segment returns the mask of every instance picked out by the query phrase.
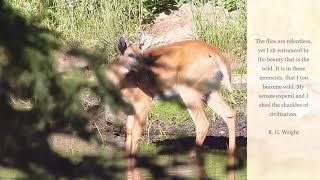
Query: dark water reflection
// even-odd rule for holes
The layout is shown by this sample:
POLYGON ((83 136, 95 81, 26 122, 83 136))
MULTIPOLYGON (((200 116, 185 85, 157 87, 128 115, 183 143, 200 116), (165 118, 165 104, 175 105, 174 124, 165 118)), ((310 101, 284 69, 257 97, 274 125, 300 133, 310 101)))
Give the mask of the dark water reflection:
MULTIPOLYGON (((193 146, 194 138, 192 137, 184 137, 182 138, 168 139, 148 145, 142 144, 139 151, 141 156, 147 155, 153 159, 154 163, 159 165, 169 176, 169 179, 200 179, 199 173, 201 175, 201 179, 206 179, 223 180, 227 179, 227 156, 226 152, 228 139, 224 137, 207 137, 200 155, 200 159, 190 157, 190 151, 193 146)), ((243 180, 247 179, 247 160, 246 137, 238 137, 237 140, 237 166, 235 167, 236 177, 237 180, 243 180)), ((140 172, 144 179, 157 179, 149 169, 148 166, 143 165, 143 160, 140 164, 140 172)))

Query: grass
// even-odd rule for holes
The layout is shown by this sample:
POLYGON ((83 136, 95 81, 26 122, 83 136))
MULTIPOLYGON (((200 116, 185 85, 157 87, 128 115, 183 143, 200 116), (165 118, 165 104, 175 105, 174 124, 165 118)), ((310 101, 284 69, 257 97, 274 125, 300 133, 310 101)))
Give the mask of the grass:
POLYGON ((12 0, 8 2, 28 19, 33 20, 37 16, 42 16, 42 20, 37 20, 39 25, 52 29, 60 33, 64 40, 65 47, 79 47, 89 49, 100 48, 104 49, 105 54, 112 62, 116 52, 115 45, 119 37, 124 34, 133 40, 139 30, 141 16, 142 16, 140 8, 141 4, 141 0, 126 0, 118 1, 110 0, 100 1, 96 0, 92 1, 80 0, 76 0, 72 1, 68 0, 53 0, 47 4, 37 0, 24 1, 18 0, 12 0))
POLYGON ((247 74, 247 70, 246 66, 238 66, 240 67, 235 67, 232 72, 234 74, 240 75, 244 75, 247 74))
MULTIPOLYGON (((148 120, 146 126, 144 135, 143 140, 150 144, 150 140, 159 140, 166 139, 173 136, 175 137, 180 136, 195 136, 195 127, 193 122, 190 116, 185 108, 178 104, 165 101, 155 101, 152 105, 148 115, 148 120), (157 135, 157 137, 150 138, 150 132, 157 135)), ((225 101, 236 111, 240 118, 246 117, 247 112, 247 93, 246 88, 242 87, 235 87, 232 92, 230 92, 222 88, 221 93, 225 101)), ((220 118, 212 109, 205 105, 204 110, 209 121, 209 122, 213 122, 220 118)))
POLYGON ((185 108, 180 105, 179 104, 166 101, 157 101, 153 103, 151 109, 149 113, 149 119, 153 119, 156 118, 165 120, 169 121, 173 120, 177 120, 178 123, 184 122, 186 120, 190 118, 185 108))
MULTIPOLYGON (((196 33, 198 39, 202 39, 207 41, 221 49, 229 56, 233 59, 237 60, 236 62, 245 67, 245 59, 247 44, 247 36, 246 38, 247 30, 246 0, 234 0, 234 2, 238 8, 237 10, 230 13, 222 9, 223 5, 217 6, 214 4, 207 4, 207 6, 202 6, 202 0, 194 0, 193 3, 194 7, 193 9, 194 21, 196 33)), ((218 4, 224 4, 221 1, 217 1, 218 4)))
MULTIPOLYGON (((103 1, 97 0, 92 1, 80 0, 53 0, 48 3, 36 0, 23 1, 19 0, 10 0, 9 3, 28 19, 37 21, 39 25, 52 29, 60 33, 65 41, 65 47, 79 47, 91 49, 96 48, 104 48, 106 56, 112 61, 115 54, 115 45, 119 37, 123 34, 127 35, 130 39, 134 39, 141 27, 141 22, 149 15, 145 11, 150 5, 151 1, 131 0, 116 1, 112 0, 107 0, 103 1), (39 16, 43 19, 34 19, 39 16)), ((246 49, 246 0, 232 0, 232 5, 238 7, 238 9, 233 17, 232 13, 227 14, 214 5, 209 6, 202 6, 207 0, 194 0, 190 2, 194 5, 193 12, 197 38, 208 41, 220 48, 228 54, 243 61, 246 49), (212 13, 208 19, 207 13, 212 13), (221 23, 222 16, 225 22, 221 23)), ((224 0, 218 0, 212 2, 222 4, 218 7, 225 7, 224 3, 229 2, 224 0)), ((151 7, 157 8, 156 4, 151 7)))

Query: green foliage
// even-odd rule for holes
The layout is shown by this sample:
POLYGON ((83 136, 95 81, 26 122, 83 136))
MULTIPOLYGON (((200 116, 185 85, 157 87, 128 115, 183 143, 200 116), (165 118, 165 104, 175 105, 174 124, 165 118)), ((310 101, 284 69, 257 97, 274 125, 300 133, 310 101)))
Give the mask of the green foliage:
POLYGON ((182 2, 195 3, 199 3, 204 4, 209 2, 212 3, 216 5, 220 5, 221 4, 225 9, 229 11, 233 11, 241 8, 241 4, 239 4, 239 0, 185 0, 182 2))
POLYGON ((237 111, 238 114, 246 114, 247 92, 248 91, 244 88, 234 87, 233 91, 231 92, 230 92, 226 90, 222 90, 221 93, 225 100, 233 109, 237 111))
MULTIPOLYGON (((244 8, 243 6, 245 2, 244 0, 223 0, 224 5, 225 9, 229 10, 227 11, 231 11, 238 10, 244 8)), ((215 0, 217 1, 219 0, 215 0)))
POLYGON ((196 7, 194 10, 194 18, 196 29, 196 33, 199 38, 208 41, 221 49, 231 57, 240 60, 244 65, 244 58, 246 53, 247 39, 247 25, 246 4, 246 0, 235 0, 233 1, 238 9, 234 17, 227 16, 222 12, 217 9, 213 15, 213 20, 208 20, 204 12, 205 10, 198 4, 200 3, 195 3, 196 7), (223 18, 224 20, 220 20, 223 18))
POLYGON ((241 67, 237 67, 233 69, 232 73, 235 74, 240 75, 247 74, 247 70, 246 66, 239 66, 241 67))
MULTIPOLYGON (((74 50, 72 53, 83 56, 90 60, 91 64, 95 71, 97 81, 94 83, 90 82, 82 73, 75 71, 68 74, 57 73, 54 66, 53 54, 61 45, 61 38, 54 32, 46 28, 35 26, 31 19, 26 20, 18 14, 9 6, 1 0, 0 5, 0 23, 2 27, 0 31, 0 113, 1 120, 0 135, 1 148, 0 146, 0 166, 10 168, 14 168, 22 170, 30 179, 55 179, 59 177, 72 178, 80 177, 113 178, 113 172, 98 163, 100 157, 94 156, 84 159, 76 164, 69 159, 61 156, 52 150, 48 142, 48 138, 50 134, 60 132, 76 135, 86 140, 93 139, 93 133, 87 129, 88 120, 91 114, 83 111, 80 96, 82 89, 89 89, 101 99, 100 104, 108 103, 116 109, 124 106, 125 104, 121 99, 118 92, 104 77, 100 68, 99 68, 104 60, 98 49, 93 55, 83 50, 74 50), (19 108, 19 104, 15 103, 17 99, 29 99, 30 105, 28 108, 19 108), (93 164, 92 166, 96 168, 95 174, 82 167, 89 163, 93 164)), ((39 23, 43 19, 35 16, 31 18, 37 19, 39 23)))
POLYGON ((149 22, 153 21, 156 16, 160 13, 169 11, 171 9, 177 9, 176 5, 182 3, 182 1, 176 0, 142 0, 143 4, 143 21, 148 23, 149 22))
POLYGON ((130 38, 128 39, 134 39, 140 28, 141 23, 147 23, 152 22, 159 13, 173 9, 177 9, 177 5, 187 1, 183 0, 121 0, 123 1, 107 0, 104 1, 98 0, 89 1, 83 0, 72 1, 68 0, 50 0, 45 4, 37 0, 24 1, 18 0, 13 0, 9 2, 13 7, 20 11, 22 15, 34 21, 35 18, 44 17, 41 21, 41 26, 51 29, 53 29, 62 34, 65 40, 65 46, 82 47, 92 49, 96 47, 105 47, 106 52, 104 53, 110 58, 115 54, 114 46, 115 42, 123 33, 130 38))
POLYGON ((237 5, 236 0, 224 0, 225 7, 228 11, 232 11, 238 9, 237 5))

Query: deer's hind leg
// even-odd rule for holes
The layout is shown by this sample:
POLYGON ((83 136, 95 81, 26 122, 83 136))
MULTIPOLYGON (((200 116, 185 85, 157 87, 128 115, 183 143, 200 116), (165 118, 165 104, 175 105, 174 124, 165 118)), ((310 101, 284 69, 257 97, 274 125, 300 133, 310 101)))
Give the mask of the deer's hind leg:
POLYGON ((210 124, 205 114, 204 110, 204 106, 202 98, 203 98, 203 94, 191 87, 184 86, 180 86, 178 89, 181 98, 185 104, 190 115, 195 125, 196 129, 196 138, 194 147, 191 152, 191 156, 192 156, 196 171, 196 179, 206 179, 207 176, 205 170, 204 164, 204 159, 199 151, 207 135, 210 125, 210 124))
MULTIPOLYGON (((231 109, 232 108, 226 104, 228 103, 226 103, 218 92, 214 91, 209 95, 207 103, 209 107, 219 115, 226 123, 228 127, 229 135, 229 146, 227 151, 228 155, 228 166, 232 168, 235 166, 235 159, 236 139, 235 131, 236 127, 236 113, 235 111, 231 109)), ((229 171, 228 174, 228 179, 234 179, 234 171, 229 171)))
POLYGON ((196 135, 195 146, 200 147, 203 143, 207 135, 210 125, 210 124, 205 114, 204 110, 204 106, 202 98, 203 98, 203 94, 195 89, 191 87, 184 86, 180 86, 177 89, 179 93, 182 100, 186 106, 187 109, 195 125, 196 129, 196 135))

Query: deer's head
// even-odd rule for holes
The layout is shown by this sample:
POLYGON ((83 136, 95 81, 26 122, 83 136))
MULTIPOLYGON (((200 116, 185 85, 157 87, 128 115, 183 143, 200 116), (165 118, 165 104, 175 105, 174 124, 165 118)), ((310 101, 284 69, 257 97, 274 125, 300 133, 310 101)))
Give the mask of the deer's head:
POLYGON ((118 49, 120 53, 119 54, 118 59, 118 63, 120 63, 128 72, 131 71, 136 71, 142 68, 143 62, 143 52, 141 48, 140 47, 139 43, 135 43, 129 44, 125 38, 124 37, 120 37, 118 44, 118 49))

